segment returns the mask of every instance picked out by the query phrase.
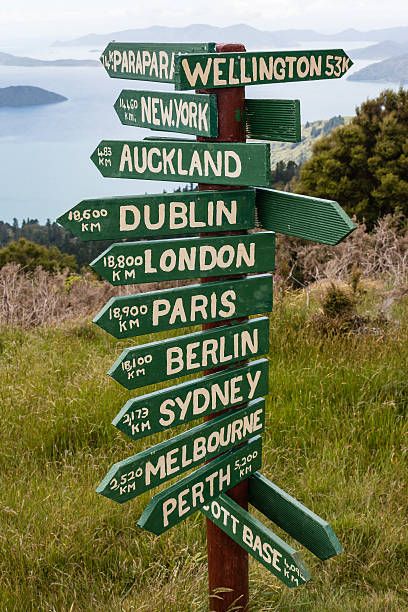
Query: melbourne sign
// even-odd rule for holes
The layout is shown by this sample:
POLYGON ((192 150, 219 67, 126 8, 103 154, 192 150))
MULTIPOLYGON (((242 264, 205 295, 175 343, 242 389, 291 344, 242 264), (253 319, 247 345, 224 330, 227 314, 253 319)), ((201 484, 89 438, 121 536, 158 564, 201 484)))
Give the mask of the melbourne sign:
POLYGON ((145 395, 130 399, 111 423, 132 439, 136 440, 181 424, 231 408, 268 394, 268 359, 257 359, 242 367, 229 369, 145 395))
POLYGON ((251 402, 243 408, 235 410, 211 420, 141 452, 123 461, 117 463, 113 466, 97 489, 97 492, 120 503, 124 502, 143 493, 228 450, 243 443, 264 430, 265 420, 265 400, 261 398, 251 402))
POLYGON ((112 378, 128 389, 132 389, 179 377, 211 368, 228 365, 267 353, 269 349, 269 319, 265 317, 260 317, 238 325, 225 326, 146 344, 125 349, 110 369, 108 373, 112 378))
POLYGON ((99 274, 113 285, 121 285, 180 279, 243 274, 251 272, 265 272, 274 270, 275 233, 261 232, 248 235, 209 237, 182 238, 171 241, 165 240, 115 243, 95 259, 90 265, 99 274))
POLYGON ((264 274, 240 279, 225 280, 221 282, 196 285, 111 298, 92 321, 117 338, 133 337, 154 332, 240 317, 272 311, 273 291, 273 275, 264 274))
POLYGON ((195 471, 152 498, 144 511, 137 524, 141 527, 155 534, 159 535, 189 516, 223 492, 233 487, 260 468, 262 456, 262 441, 261 436, 257 435, 238 449, 224 454, 195 471))
POLYGON ((148 91, 128 90, 122 90, 114 106, 116 112, 122 124, 132 126, 148 128, 155 130, 166 131, 212 137, 218 137, 218 116, 216 94, 186 94, 148 91))
POLYGON ((241 52, 208 54, 193 54, 176 58, 174 81, 177 90, 235 87, 268 83, 275 83, 340 78, 347 72, 352 65, 352 61, 342 49, 329 50, 260 52, 241 52))
POLYGON ((140 43, 110 42, 103 52, 100 59, 110 77, 117 78, 162 82, 173 82, 175 57, 179 54, 215 51, 215 43, 176 43, 172 44, 160 43, 140 43))
POLYGON ((62 226, 84 241, 112 239, 151 237, 217 232, 241 229, 250 229, 254 227, 255 189, 241 189, 243 190, 212 191, 124 196, 83 200, 57 219, 62 226))
POLYGON ((289 587, 296 587, 309 581, 311 577, 298 552, 288 545, 278 536, 262 524, 234 501, 227 496, 222 494, 210 503, 203 506, 201 510, 209 519, 285 584, 289 587))
POLYGON ((249 185, 269 187, 271 183, 270 145, 266 143, 230 143, 166 140, 148 141, 119 141, 103 140, 91 155, 91 159, 103 176, 113 178, 124 178, 234 185, 242 186, 249 185))

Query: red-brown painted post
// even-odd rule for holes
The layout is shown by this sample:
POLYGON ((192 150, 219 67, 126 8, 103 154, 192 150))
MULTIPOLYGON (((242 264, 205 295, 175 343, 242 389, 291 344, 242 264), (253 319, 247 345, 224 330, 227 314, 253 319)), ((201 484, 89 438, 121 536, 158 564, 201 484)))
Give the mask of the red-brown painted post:
MULTIPOLYGON (((248 560, 248 554, 211 521, 206 518, 207 528, 208 578, 210 602, 209 606, 210 612, 226 612, 234 603, 234 610, 247 611, 249 601, 248 560)), ((197 141, 212 142, 245 142, 245 125, 244 121, 245 87, 235 87, 210 90, 201 90, 200 93, 213 93, 217 94, 219 129, 218 136, 215 140, 197 136, 197 141)), ((244 508, 248 509, 248 479, 228 491, 228 495, 244 508)), ((245 51, 245 46, 238 43, 225 43, 216 45, 216 52, 228 52, 245 51)), ((248 318, 242 318, 214 323, 203 324, 202 329, 210 329, 218 326, 245 321, 248 318)), ((236 189, 236 186, 205 185, 199 183, 198 190, 221 190, 236 189)), ((226 279, 231 277, 212 277, 199 280, 202 284, 226 279)), ((222 232, 217 235, 244 234, 243 230, 235 232, 222 232)), ((207 370, 205 374, 217 372, 226 368, 221 367, 207 370)), ((209 420, 215 417, 209 416, 204 419, 209 420)), ((216 416, 223 414, 219 412, 216 416)))

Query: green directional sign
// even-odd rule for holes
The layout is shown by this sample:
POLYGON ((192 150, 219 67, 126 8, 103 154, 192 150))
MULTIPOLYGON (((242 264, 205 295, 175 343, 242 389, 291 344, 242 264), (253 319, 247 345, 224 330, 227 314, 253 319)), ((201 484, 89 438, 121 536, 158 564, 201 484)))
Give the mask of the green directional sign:
POLYGON ((254 228, 255 192, 254 188, 237 190, 155 194, 91 199, 83 200, 57 219, 62 226, 84 241, 112 239, 151 237, 217 232, 241 229, 250 229, 254 228))
POLYGON ((201 53, 179 56, 175 60, 175 70, 174 75, 175 89, 179 90, 234 87, 250 85, 339 78, 343 76, 353 64, 351 60, 342 49, 331 49, 329 50, 304 50, 267 52, 240 52, 211 54, 201 53))
POLYGON ((173 82, 175 57, 181 53, 211 52, 215 51, 215 43, 177 43, 173 44, 159 43, 130 43, 113 41, 109 43, 103 52, 100 59, 110 77, 117 78, 162 82, 173 82))
POLYGON ((111 298, 92 321, 117 338, 133 337, 154 332, 240 317, 268 312, 272 310, 273 294, 273 276, 267 274, 252 276, 242 279, 233 279, 215 283, 196 285, 111 298))
POLYGON ((169 141, 159 140, 151 142, 143 141, 124 141, 102 140, 91 156, 92 161, 104 177, 185 182, 190 182, 244 186, 249 185, 270 187, 271 181, 270 145, 266 143, 233 143, 182 141, 169 141))
POLYGON ((238 325, 225 326, 146 344, 125 349, 107 373, 127 389, 132 389, 197 372, 218 366, 226 366, 253 357, 260 356, 267 353, 269 348, 269 319, 265 317, 260 317, 238 325))
POLYGON ((261 436, 257 435, 238 449, 227 453, 195 471, 152 498, 143 513, 137 524, 144 529, 159 535, 189 516, 223 492, 231 488, 246 478, 260 467, 262 456, 262 441, 261 436))
POLYGON ((218 137, 218 119, 217 100, 215 94, 192 94, 130 90, 122 90, 114 106, 116 112, 122 124, 131 126, 149 128, 154 130, 167 131, 211 137, 218 137))
POLYGON ((249 484, 248 499, 251 504, 308 549, 320 559, 325 560, 341 553, 342 548, 334 532, 329 524, 294 498, 271 482, 259 473, 255 473, 250 477, 249 484))
POLYGON ((357 227, 343 210, 337 202, 275 190, 256 189, 256 204, 259 224, 265 229, 292 236, 331 245, 337 244, 349 235, 357 227))
POLYGON ((269 386, 268 359, 257 359, 242 367, 229 369, 145 395, 130 399, 111 423, 134 440, 140 439, 150 435, 208 415, 214 414, 221 410, 225 410, 247 402, 255 398, 267 395, 269 386))
POLYGON ((301 142, 301 136, 300 100, 272 99, 245 99, 245 112, 246 134, 248 138, 290 142, 301 142))
POLYGON ((221 494, 218 498, 201 508, 202 512, 231 538, 285 584, 289 587, 296 587, 309 581, 311 577, 298 552, 291 547, 275 534, 225 494, 221 494))
POLYGON ((264 430, 265 420, 265 400, 261 398, 251 402, 243 408, 233 410, 206 423, 202 424, 113 465, 97 489, 97 492, 120 503, 125 502, 197 466, 217 456, 226 451, 247 441, 264 430))
POLYGON ((90 264, 94 270, 113 285, 121 285, 169 280, 243 274, 251 272, 266 272, 274 269, 275 233, 261 232, 248 235, 209 237, 181 238, 177 239, 120 243, 113 244, 90 264))

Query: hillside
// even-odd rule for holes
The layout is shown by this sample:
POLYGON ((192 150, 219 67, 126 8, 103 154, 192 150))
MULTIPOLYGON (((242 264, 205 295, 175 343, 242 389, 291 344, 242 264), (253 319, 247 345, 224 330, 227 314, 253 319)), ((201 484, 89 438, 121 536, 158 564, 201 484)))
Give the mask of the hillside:
POLYGON ((375 42, 390 41, 405 43, 408 39, 408 27, 388 28, 381 30, 360 31, 353 29, 349 29, 333 34, 324 34, 311 30, 304 30, 292 29, 273 31, 264 31, 242 24, 236 24, 224 28, 203 24, 194 24, 178 28, 173 27, 157 26, 140 29, 132 29, 101 34, 94 33, 66 41, 55 41, 52 46, 93 46, 105 45, 112 40, 121 41, 154 42, 206 42, 239 41, 251 48, 257 48, 275 46, 291 46, 296 48, 300 43, 320 41, 326 41, 331 44, 340 41, 371 41, 375 42))
POLYGON ((408 43, 399 43, 391 41, 384 41, 367 47, 349 50, 348 53, 352 60, 358 59, 369 60, 380 60, 400 55, 404 53, 408 52, 408 43))
POLYGON ((5 66, 22 66, 29 67, 52 66, 70 67, 83 66, 101 66, 98 60, 81 60, 69 59, 47 60, 41 60, 39 59, 21 56, 15 56, 11 54, 0 52, 0 65, 5 66))
POLYGON ((16 107, 38 105, 52 104, 62 102, 67 100, 67 98, 59 94, 36 87, 30 86, 11 86, 4 88, 0 88, 0 107, 16 107))
POLYGON ((386 82, 399 83, 403 84, 408 82, 408 53, 390 58, 370 65, 352 74, 348 78, 348 80, 357 81, 386 82))

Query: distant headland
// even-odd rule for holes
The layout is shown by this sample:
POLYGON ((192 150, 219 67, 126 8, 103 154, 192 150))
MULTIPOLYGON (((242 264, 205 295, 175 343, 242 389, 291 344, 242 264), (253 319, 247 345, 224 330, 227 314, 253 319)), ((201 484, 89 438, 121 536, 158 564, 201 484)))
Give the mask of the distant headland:
POLYGON ((67 100, 67 98, 59 94, 36 87, 30 86, 10 86, 5 88, 0 88, 0 107, 16 107, 51 104, 62 102, 67 100))
POLYGON ((100 62, 97 60, 82 60, 68 59, 46 60, 42 60, 28 57, 16 56, 6 53, 0 51, 0 65, 7 66, 24 66, 29 67, 52 66, 70 67, 79 66, 100 66, 100 62))

